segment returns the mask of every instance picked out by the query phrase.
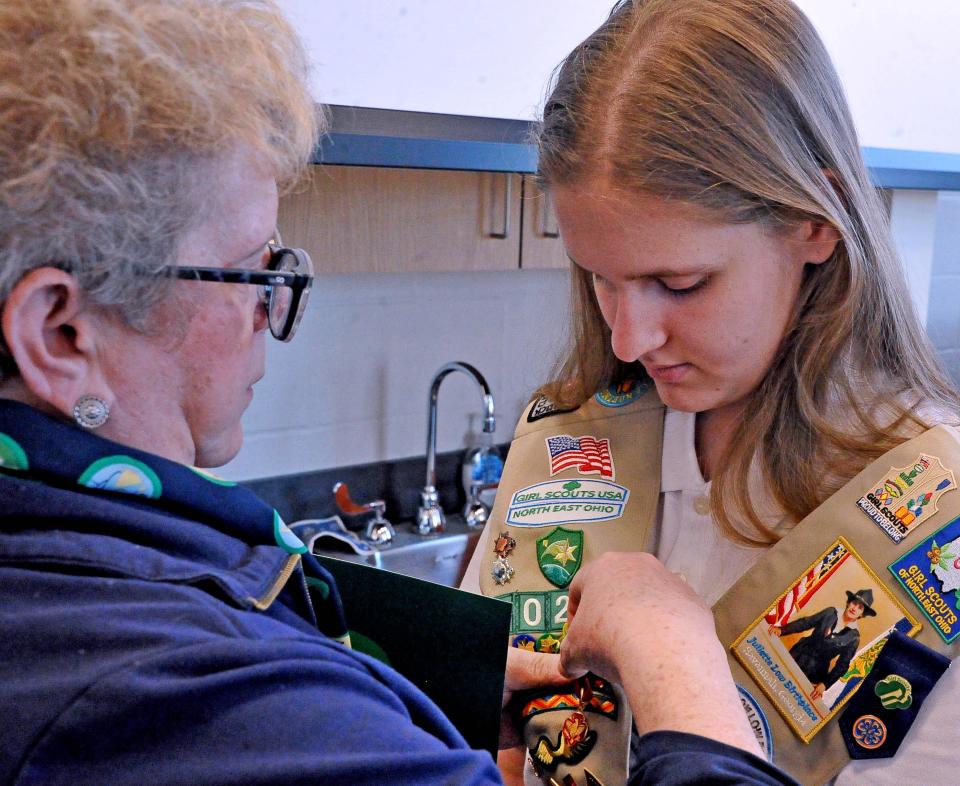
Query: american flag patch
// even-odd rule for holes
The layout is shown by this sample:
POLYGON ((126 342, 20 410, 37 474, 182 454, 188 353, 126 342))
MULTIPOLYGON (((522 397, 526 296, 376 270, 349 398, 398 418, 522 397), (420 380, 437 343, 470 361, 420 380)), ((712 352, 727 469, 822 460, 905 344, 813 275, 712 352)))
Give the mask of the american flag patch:
POLYGON ((600 439, 590 436, 573 437, 568 435, 558 435, 546 439, 551 465, 550 472, 551 476, 570 468, 576 469, 580 474, 599 475, 604 478, 614 478, 614 468, 608 439, 600 439))

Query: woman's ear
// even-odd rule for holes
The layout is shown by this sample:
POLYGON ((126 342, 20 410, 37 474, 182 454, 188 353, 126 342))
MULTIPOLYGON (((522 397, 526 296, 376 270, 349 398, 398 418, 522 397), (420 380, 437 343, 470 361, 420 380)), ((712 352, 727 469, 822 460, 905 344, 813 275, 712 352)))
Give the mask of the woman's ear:
POLYGON ((841 238, 839 231, 831 223, 809 219, 801 222, 798 232, 798 239, 801 245, 798 249, 801 264, 822 264, 832 257, 841 238))
POLYGON ((68 272, 50 267, 43 267, 31 271, 16 284, 4 304, 0 325, 9 352, 16 364, 22 384, 30 394, 68 416, 72 415, 74 403, 83 395, 93 394, 110 402, 112 397, 101 374, 97 360, 94 319, 84 308, 84 293, 75 278, 68 272))

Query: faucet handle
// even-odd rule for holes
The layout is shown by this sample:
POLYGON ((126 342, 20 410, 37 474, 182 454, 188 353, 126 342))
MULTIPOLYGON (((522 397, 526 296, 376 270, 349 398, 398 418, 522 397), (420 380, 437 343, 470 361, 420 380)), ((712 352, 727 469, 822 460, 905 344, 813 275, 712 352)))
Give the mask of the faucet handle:
POLYGON ((333 489, 335 503, 342 513, 349 516, 363 515, 369 513, 373 513, 373 518, 368 522, 365 534, 367 539, 383 545, 389 544, 393 539, 395 532, 394 528, 384 516, 386 503, 382 500, 375 500, 361 504, 355 502, 352 498, 346 483, 338 482, 333 489))
POLYGON ((334 485, 333 490, 334 498, 337 506, 341 512, 347 515, 361 515, 367 513, 377 513, 377 508, 381 516, 385 510, 385 503, 381 500, 377 500, 362 504, 356 503, 352 498, 347 484, 343 482, 339 482, 334 485))

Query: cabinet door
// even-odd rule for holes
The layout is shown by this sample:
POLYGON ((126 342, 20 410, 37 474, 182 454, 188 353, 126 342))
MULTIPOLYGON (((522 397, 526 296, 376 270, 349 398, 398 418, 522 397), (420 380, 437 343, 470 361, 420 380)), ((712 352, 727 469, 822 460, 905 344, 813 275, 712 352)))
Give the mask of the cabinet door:
POLYGON ((521 268, 556 268, 569 269, 570 263, 559 235, 559 231, 549 195, 539 189, 533 177, 525 176, 523 183, 523 215, 521 268))
POLYGON ((294 192, 281 199, 278 224, 285 244, 305 248, 311 255, 319 273, 492 270, 516 269, 519 265, 521 177, 517 174, 340 166, 314 167, 294 192))

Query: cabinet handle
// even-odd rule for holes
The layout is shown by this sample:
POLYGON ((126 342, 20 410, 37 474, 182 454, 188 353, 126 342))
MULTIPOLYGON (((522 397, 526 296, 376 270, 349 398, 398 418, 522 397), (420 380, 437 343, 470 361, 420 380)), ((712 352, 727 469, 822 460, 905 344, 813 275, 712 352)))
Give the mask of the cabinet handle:
POLYGON ((550 220, 552 213, 549 191, 542 192, 541 205, 542 237, 555 239, 560 237, 559 228, 554 229, 550 227, 550 220))
POLYGON ((512 184, 513 178, 511 173, 505 173, 506 184, 504 198, 504 207, 502 227, 502 232, 490 232, 488 237, 498 239, 507 239, 509 235, 511 222, 510 220, 511 214, 512 192, 512 184))

